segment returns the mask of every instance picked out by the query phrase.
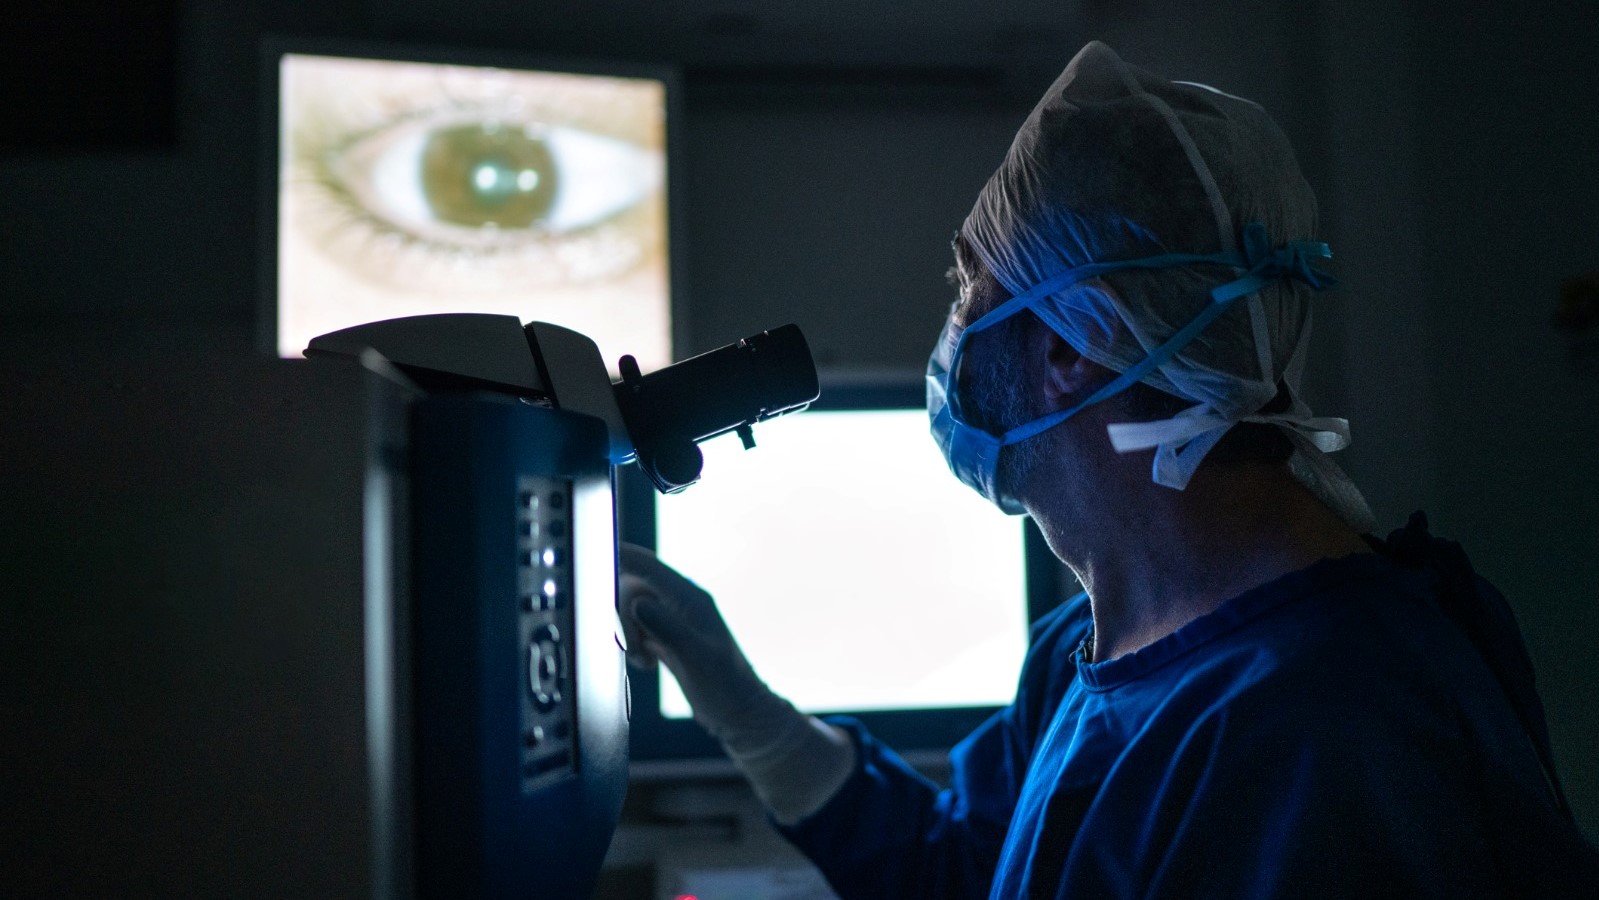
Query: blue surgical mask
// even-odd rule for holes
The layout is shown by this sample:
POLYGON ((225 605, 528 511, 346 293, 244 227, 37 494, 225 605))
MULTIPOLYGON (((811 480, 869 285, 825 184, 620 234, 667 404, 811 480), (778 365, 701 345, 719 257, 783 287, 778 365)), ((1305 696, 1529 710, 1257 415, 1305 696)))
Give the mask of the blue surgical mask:
POLYGON ((1244 251, 1209 254, 1167 254, 1130 260, 1088 264, 1061 272, 996 307, 963 330, 955 322, 953 309, 929 361, 927 372, 927 401, 932 433, 955 476, 1010 515, 1020 515, 1026 511, 1016 499, 1002 495, 996 479, 1000 450, 1057 426, 1085 408, 1116 395, 1141 380, 1190 343, 1235 301, 1285 277, 1295 278, 1319 290, 1335 283, 1331 277, 1309 266, 1311 257, 1331 258, 1327 244, 1316 242, 1290 242, 1275 250, 1270 247, 1263 224, 1251 223, 1244 231, 1244 251), (1210 291, 1212 302, 1152 353, 1073 407, 1049 413, 997 435, 974 426, 962 412, 958 381, 963 354, 971 337, 1022 312, 1037 307, 1071 285, 1109 273, 1132 269, 1157 269, 1198 264, 1220 264, 1243 271, 1239 277, 1210 291))

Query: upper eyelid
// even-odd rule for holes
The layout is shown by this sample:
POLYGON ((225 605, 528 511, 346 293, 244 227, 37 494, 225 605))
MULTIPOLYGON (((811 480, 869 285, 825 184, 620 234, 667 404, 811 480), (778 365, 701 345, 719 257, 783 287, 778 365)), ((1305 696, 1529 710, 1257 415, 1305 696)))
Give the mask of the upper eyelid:
MULTIPOLYGON (((343 150, 373 136, 418 121, 482 115, 487 119, 499 111, 487 104, 460 101, 441 90, 434 103, 414 103, 387 112, 381 116, 372 116, 354 122, 326 109, 307 110, 302 116, 303 131, 296 136, 322 152, 343 150)), ((536 110, 519 112, 518 120, 556 127, 572 127, 558 118, 536 110)))
MULTIPOLYGON (((640 108, 664 115, 664 107, 654 97, 645 103, 642 90, 619 91, 617 85, 588 80, 597 76, 495 69, 513 80, 526 80, 503 93, 475 96, 453 83, 449 70, 420 63, 311 57, 288 57, 296 67, 297 92, 304 92, 300 107, 292 113, 301 125, 295 129, 294 141, 310 143, 319 151, 335 150, 388 128, 432 116, 477 114, 558 127, 570 127, 656 149, 663 134, 664 120, 642 124, 637 116, 595 114, 592 103, 572 100, 575 95, 605 102, 643 103, 640 108), (354 108, 326 101, 324 92, 315 85, 330 79, 356 80, 365 101, 354 108), (430 72, 404 71, 409 66, 426 66, 430 72), (569 84, 558 83, 568 77, 576 80, 569 84)), ((637 79, 639 87, 659 84, 648 79, 637 79)))

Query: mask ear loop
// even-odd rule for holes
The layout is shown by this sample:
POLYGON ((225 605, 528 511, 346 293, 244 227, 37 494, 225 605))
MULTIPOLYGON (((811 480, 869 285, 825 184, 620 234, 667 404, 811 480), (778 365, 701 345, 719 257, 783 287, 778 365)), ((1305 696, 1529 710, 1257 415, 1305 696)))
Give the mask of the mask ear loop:
MULTIPOLYGON (((1332 278, 1310 267, 1309 257, 1332 255, 1324 243, 1290 242, 1277 251, 1271 248, 1263 224, 1251 223, 1245 228, 1244 274, 1212 290, 1210 306, 1127 373, 1140 372, 1136 380, 1174 356, 1237 299, 1248 296, 1258 361, 1265 376, 1272 376, 1269 335, 1257 292, 1288 277, 1297 278, 1318 289, 1334 285, 1332 278)), ((1199 404, 1173 418, 1157 422, 1112 424, 1106 427, 1113 446, 1119 453, 1156 446, 1152 477, 1157 483, 1183 490, 1202 461, 1236 421, 1258 421, 1285 425, 1298 445, 1307 446, 1337 473, 1363 509, 1365 503, 1353 485, 1316 445, 1322 436, 1306 437, 1291 419, 1303 416, 1307 409, 1293 417, 1280 414, 1269 416, 1221 417, 1207 404, 1199 404)), ((1347 422, 1328 420, 1306 420, 1305 425, 1320 427, 1320 423, 1343 427, 1343 444, 1347 444, 1347 422)), ((1290 366, 1303 366, 1298 358, 1306 332, 1301 332, 1290 366)), ((1276 392, 1275 379, 1268 385, 1276 392)))

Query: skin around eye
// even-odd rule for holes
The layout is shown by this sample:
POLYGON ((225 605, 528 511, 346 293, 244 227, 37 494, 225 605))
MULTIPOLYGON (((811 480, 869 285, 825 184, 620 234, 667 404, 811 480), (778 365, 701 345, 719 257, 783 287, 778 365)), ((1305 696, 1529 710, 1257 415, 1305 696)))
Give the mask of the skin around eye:
POLYGON ((594 337, 608 362, 630 352, 647 368, 670 363, 664 157, 664 88, 658 81, 289 55, 282 64, 279 230, 279 348, 295 355, 312 335, 375 319, 444 311, 498 312, 563 324, 594 337))
POLYGON ((663 161, 660 153, 579 129, 534 123, 511 123, 477 114, 459 114, 449 117, 401 123, 365 137, 316 161, 326 166, 331 191, 348 193, 348 201, 399 232, 442 248, 472 248, 512 251, 538 240, 546 243, 601 224, 631 209, 660 189, 663 161))

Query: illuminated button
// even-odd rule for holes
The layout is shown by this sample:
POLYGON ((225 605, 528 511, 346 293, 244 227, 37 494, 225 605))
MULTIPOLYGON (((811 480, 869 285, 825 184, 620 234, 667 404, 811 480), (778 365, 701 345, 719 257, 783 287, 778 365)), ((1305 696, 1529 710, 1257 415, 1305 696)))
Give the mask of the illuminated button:
POLYGON ((544 566, 552 568, 562 563, 564 556, 555 547, 545 547, 540 555, 540 560, 544 566))

